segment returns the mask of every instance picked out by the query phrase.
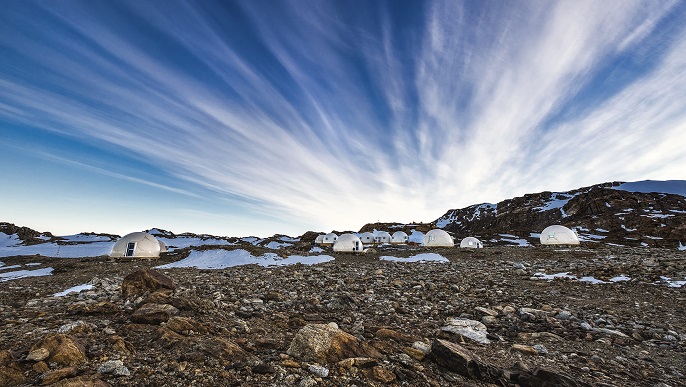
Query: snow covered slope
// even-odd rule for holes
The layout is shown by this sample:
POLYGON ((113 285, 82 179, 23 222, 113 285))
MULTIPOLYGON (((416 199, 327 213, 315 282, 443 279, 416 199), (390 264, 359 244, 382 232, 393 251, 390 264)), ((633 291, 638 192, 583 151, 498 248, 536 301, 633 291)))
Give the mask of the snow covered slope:
POLYGON ((633 192, 652 193, 652 192, 681 195, 686 197, 686 180, 669 180, 665 181, 649 180, 643 180, 645 181, 629 182, 623 183, 613 189, 633 192))

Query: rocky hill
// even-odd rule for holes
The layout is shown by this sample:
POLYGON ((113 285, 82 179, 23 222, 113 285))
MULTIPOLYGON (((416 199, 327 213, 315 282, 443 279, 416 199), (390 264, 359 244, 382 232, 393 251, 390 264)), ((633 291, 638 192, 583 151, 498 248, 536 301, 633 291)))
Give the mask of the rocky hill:
POLYGON ((448 211, 433 223, 438 227, 450 232, 457 237, 476 236, 493 244, 506 244, 525 239, 532 244, 538 243, 538 233, 551 224, 560 224, 574 229, 588 246, 599 242, 633 247, 640 246, 674 248, 686 245, 686 197, 680 195, 655 192, 632 192, 618 189, 623 183, 611 182, 564 192, 544 192, 526 195, 502 201, 496 204, 481 204, 448 211))

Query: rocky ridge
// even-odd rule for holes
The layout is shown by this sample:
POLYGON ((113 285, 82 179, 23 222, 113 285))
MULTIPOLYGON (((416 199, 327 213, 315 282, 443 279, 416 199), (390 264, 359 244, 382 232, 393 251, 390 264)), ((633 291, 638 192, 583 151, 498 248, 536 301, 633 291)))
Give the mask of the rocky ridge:
POLYGON ((673 194, 632 192, 614 189, 620 182, 600 184, 565 192, 543 192, 505 200, 495 204, 482 204, 447 211, 443 216, 433 222, 436 226, 452 233, 457 237, 475 236, 490 244, 509 244, 508 239, 524 239, 533 245, 538 244, 538 233, 551 224, 560 224, 576 230, 583 242, 590 244, 612 244, 636 247, 640 246, 676 248, 686 244, 686 197, 673 194))

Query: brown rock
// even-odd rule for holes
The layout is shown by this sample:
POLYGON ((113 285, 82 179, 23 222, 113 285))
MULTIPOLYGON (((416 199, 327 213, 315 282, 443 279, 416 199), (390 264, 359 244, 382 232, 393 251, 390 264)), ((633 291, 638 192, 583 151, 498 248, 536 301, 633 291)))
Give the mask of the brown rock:
POLYGON ((375 336, 380 339, 386 339, 386 338, 394 340, 398 342, 412 342, 417 339, 410 335, 401 333, 391 329, 382 328, 376 331, 375 336))
POLYGON ((52 387, 109 387, 109 384, 97 378, 91 379, 91 377, 83 375, 79 377, 64 379, 54 384, 52 387))
POLYGON ((411 357, 419 361, 423 360, 426 355, 423 351, 412 347, 405 347, 402 351, 411 357))
POLYGON ((281 364, 282 364, 282 366, 289 368, 300 368, 300 364, 297 362, 293 360, 289 359, 284 359, 281 364))
POLYGON ((10 351, 5 350, 0 352, 0 385, 5 386, 11 386, 18 385, 24 383, 26 379, 21 369, 15 360, 10 351))
POLYGON ((191 318, 183 317, 177 317, 172 317, 166 322, 164 326, 169 329, 177 333, 188 335, 192 331, 196 333, 207 333, 207 328, 198 322, 191 318))
POLYGON ((179 310, 173 306, 168 304, 149 304, 144 305, 133 313, 131 316, 131 321, 133 322, 149 324, 159 324, 168 321, 171 317, 179 312, 179 310))
POLYGON ((157 271, 147 268, 142 268, 124 277, 122 285, 122 294, 126 297, 142 295, 147 292, 151 293, 159 289, 168 289, 173 290, 175 289, 175 285, 172 279, 157 271))
POLYGON ((109 338, 109 342, 112 346, 113 349, 121 353, 130 353, 134 351, 133 345, 126 341, 121 337, 117 335, 114 335, 109 338))
POLYGON ((538 351, 534 348, 530 346, 526 345, 517 344, 513 344, 511 348, 516 351, 530 355, 537 355, 538 351))
POLYGON ((70 366, 80 364, 88 361, 85 354, 85 348, 77 341, 68 335, 62 334, 54 334, 46 337, 40 342, 31 348, 30 353, 43 348, 49 352, 48 361, 70 366))
POLYGON ((315 359, 324 363, 331 363, 352 357, 364 357, 379 358, 383 356, 376 350, 364 342, 360 342, 357 338, 341 330, 333 323, 327 324, 310 324, 300 329, 293 339, 287 352, 289 355, 307 359, 315 359))
POLYGON ((379 381, 383 383, 390 383, 396 380, 396 375, 391 371, 384 368, 380 366, 375 366, 371 368, 371 374, 372 378, 379 381))
POLYGON ((265 348, 276 348, 280 347, 280 345, 279 341, 273 338, 269 337, 265 337, 261 338, 257 338, 255 341, 255 345, 256 347, 265 348))
POLYGON ((69 367, 63 368, 48 372, 42 376, 41 384, 46 385, 52 384, 65 378, 72 377, 77 375, 77 368, 73 366, 69 367))

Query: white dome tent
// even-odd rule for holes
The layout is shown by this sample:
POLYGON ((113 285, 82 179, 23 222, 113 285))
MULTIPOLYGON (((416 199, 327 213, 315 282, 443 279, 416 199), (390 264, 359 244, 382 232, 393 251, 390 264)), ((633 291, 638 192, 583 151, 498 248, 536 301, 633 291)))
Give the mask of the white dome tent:
POLYGON ((481 241, 474 237, 466 237, 461 241, 460 246, 462 248, 483 248, 483 244, 481 241))
POLYGON ((383 231, 379 231, 376 235, 375 240, 377 244, 391 243, 391 235, 387 232, 383 231))
POLYGON ((164 243, 160 243, 154 236, 144 232, 135 232, 124 236, 115 243, 110 253, 110 257, 124 257, 147 258, 159 258, 160 252, 167 251, 166 245, 164 243))
POLYGON ((321 245, 323 243, 325 235, 322 234, 317 236, 314 242, 317 245, 321 245))
POLYGON ((375 241, 374 234, 370 232, 365 232, 359 235, 359 237, 360 239, 363 244, 371 244, 375 243, 375 241))
POLYGON ((338 237, 333 246, 334 252, 360 252, 364 251, 363 243, 360 238, 355 235, 351 234, 343 234, 339 237, 338 237))
POLYGON ((425 234, 424 238, 423 245, 429 247, 454 247, 454 241, 452 237, 445 231, 441 229, 433 229, 425 234))
POLYGON ((397 231, 392 234, 391 239, 391 243, 394 244, 405 244, 407 243, 409 239, 408 234, 403 231, 397 231))
POLYGON ((323 246, 331 246, 334 244, 338 237, 337 234, 333 233, 329 233, 324 236, 323 240, 320 244, 323 246))
POLYGON ((543 230, 540 235, 540 241, 542 245, 579 245, 580 243, 579 239, 575 232, 568 228, 564 226, 560 225, 551 225, 543 230))

